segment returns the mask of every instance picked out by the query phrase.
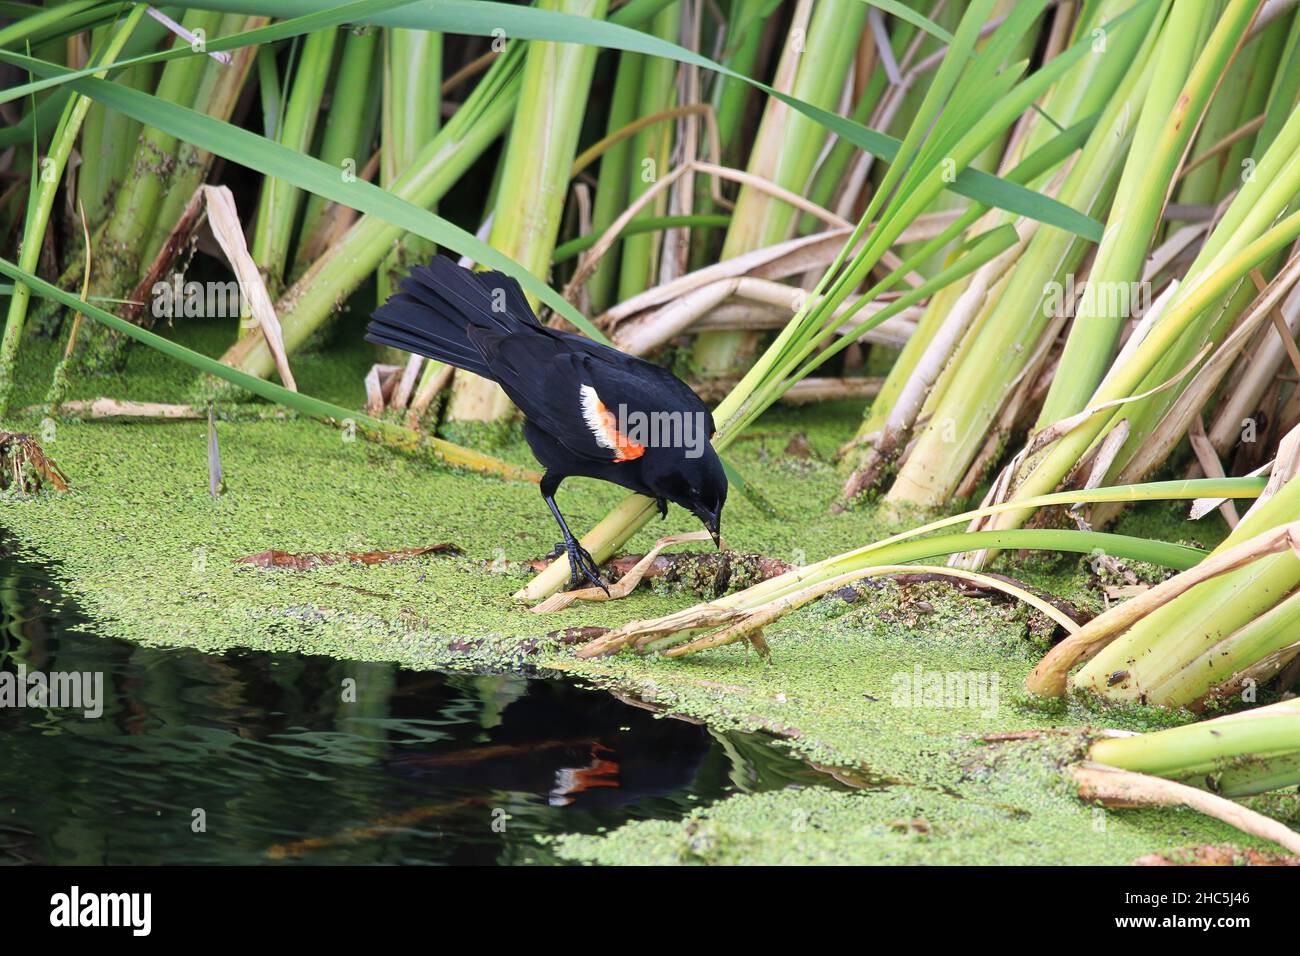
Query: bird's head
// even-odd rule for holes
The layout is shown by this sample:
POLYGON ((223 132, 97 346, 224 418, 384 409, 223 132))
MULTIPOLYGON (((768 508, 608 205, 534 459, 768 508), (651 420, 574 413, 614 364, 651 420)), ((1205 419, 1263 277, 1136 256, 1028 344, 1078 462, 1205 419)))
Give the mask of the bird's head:
POLYGON ((700 456, 683 458, 678 461, 671 475, 665 476, 667 489, 663 496, 696 515, 713 538, 716 546, 721 547, 721 517, 728 490, 727 478, 721 461, 711 445, 706 443, 700 456))

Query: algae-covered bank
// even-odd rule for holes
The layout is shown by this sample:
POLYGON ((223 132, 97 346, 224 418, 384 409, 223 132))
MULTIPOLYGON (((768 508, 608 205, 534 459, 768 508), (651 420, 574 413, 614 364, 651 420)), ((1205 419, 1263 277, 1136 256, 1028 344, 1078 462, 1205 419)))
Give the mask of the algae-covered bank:
MULTIPOLYGON (((81 421, 17 415, 5 425, 35 432, 69 480, 69 491, 5 499, 3 523, 26 555, 41 559, 102 635, 153 647, 185 647, 214 652, 238 648, 400 664, 405 670, 556 673, 720 731, 762 732, 825 773, 828 784, 727 796, 676 819, 649 820, 548 840, 545 858, 590 862, 747 863, 781 862, 1128 863, 1150 854, 1206 844, 1261 845, 1236 830, 1186 809, 1103 810, 1082 804, 1060 770, 1085 747, 1085 728, 1150 729, 1182 720, 1156 708, 1095 710, 1074 702, 1044 704, 1023 692, 1023 679, 1051 641, 1053 627, 1041 614, 993 595, 963 596, 947 583, 870 581, 832 593, 767 629, 768 661, 741 643, 679 660, 625 656, 587 661, 549 633, 666 613, 698 599, 690 592, 652 581, 627 599, 538 616, 511 597, 534 573, 527 563, 552 550, 555 532, 534 485, 441 468, 310 421, 268 415, 267 405, 216 403, 224 493, 210 495, 206 421, 81 421), (444 542, 460 550, 368 565, 344 561, 300 570, 258 567, 238 560, 271 549, 298 554, 417 549, 444 542), (961 693, 926 697, 933 674, 964 680, 961 693)), ((830 459, 845 434, 835 405, 815 412, 776 410, 733 448, 732 460, 773 512, 737 493, 730 507, 726 535, 733 548, 801 564, 875 539, 898 526, 869 506, 830 511, 841 478, 830 459)), ((121 377, 77 383, 73 397, 156 400, 186 393, 195 384, 143 350, 134 350, 121 377)), ((297 363, 300 388, 349 406, 361 404, 357 352, 335 347, 303 356, 297 363)), ((1082 558, 1067 556, 1017 565, 1016 575, 1092 613, 1104 600, 1082 558)), ((560 495, 573 524, 588 526, 620 498, 617 489, 577 480, 560 495)), ((1124 518, 1124 525, 1154 537, 1180 535, 1180 511, 1162 504, 1124 518)), ((625 550, 643 552, 660 534, 690 529, 689 518, 676 509, 634 537, 625 550)), ((180 339, 207 351, 220 344, 202 324, 175 330, 180 339)), ((1269 798, 1271 815, 1295 822, 1300 808, 1293 795, 1269 798)), ((508 435, 497 453, 524 464, 527 449, 508 435)), ((45 370, 35 364, 25 397, 34 404, 45 370)), ((1203 524, 1201 543, 1222 533, 1218 525, 1203 524)))

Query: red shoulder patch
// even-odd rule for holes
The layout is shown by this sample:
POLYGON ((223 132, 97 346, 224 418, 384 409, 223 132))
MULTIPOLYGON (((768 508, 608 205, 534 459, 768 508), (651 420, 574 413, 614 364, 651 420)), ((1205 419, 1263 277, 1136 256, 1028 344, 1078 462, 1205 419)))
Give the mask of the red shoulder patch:
POLYGON ((592 387, 584 384, 580 386, 581 409, 585 423, 599 445, 614 452, 613 462, 618 463, 634 460, 641 457, 645 451, 645 447, 629 438, 618 429, 618 423, 614 414, 610 412, 592 387))

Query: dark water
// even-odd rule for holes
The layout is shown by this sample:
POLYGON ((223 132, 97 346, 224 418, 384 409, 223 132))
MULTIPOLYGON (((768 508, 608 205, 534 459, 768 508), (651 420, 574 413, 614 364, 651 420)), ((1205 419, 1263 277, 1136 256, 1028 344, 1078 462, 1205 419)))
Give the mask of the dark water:
POLYGON ((316 863, 543 863, 555 860, 536 835, 596 831, 638 818, 675 818, 730 793, 835 783, 757 735, 719 734, 569 683, 507 675, 453 675, 286 653, 205 654, 185 649, 151 649, 90 634, 83 616, 51 583, 43 566, 12 554, 12 542, 0 538, 0 670, 102 673, 102 716, 88 718, 81 709, 0 706, 0 862, 66 864, 311 862, 316 863))

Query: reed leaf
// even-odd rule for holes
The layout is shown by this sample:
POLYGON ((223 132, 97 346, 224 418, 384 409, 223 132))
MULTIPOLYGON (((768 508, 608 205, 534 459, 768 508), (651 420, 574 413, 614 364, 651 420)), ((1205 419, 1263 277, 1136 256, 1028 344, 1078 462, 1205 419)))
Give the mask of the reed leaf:
MULTIPOLYGON (((868 152, 892 162, 899 144, 892 137, 870 130, 832 112, 784 94, 679 45, 624 26, 622 22, 632 22, 632 4, 606 22, 563 13, 498 3, 442 0, 435 4, 403 4, 397 9, 356 18, 349 21, 489 37, 503 28, 511 38, 578 43, 663 57, 742 81, 776 98, 868 152)), ((949 185, 953 190, 972 199, 1063 228, 1089 239, 1100 239, 1102 224, 1048 197, 976 170, 965 170, 949 185)), ((265 4, 238 0, 204 0, 191 8, 290 17, 322 12, 328 6, 316 0, 269 0, 265 4)), ((1105 30, 1120 28, 1133 11, 1107 23, 1105 30)), ((65 78, 65 70, 32 70, 39 75, 65 78)), ((1136 0, 1134 11, 1156 0, 1136 0)), ((13 55, 0 50, 0 60, 13 55)))
POLYGON ((0 258, 0 273, 29 287, 35 294, 49 298, 138 342, 199 371, 213 375, 264 399, 340 427, 346 427, 350 421, 363 436, 393 448, 426 457, 449 465, 514 479, 535 481, 539 478, 535 473, 479 452, 338 406, 269 382, 233 368, 115 316, 52 285, 4 258, 0 258))

